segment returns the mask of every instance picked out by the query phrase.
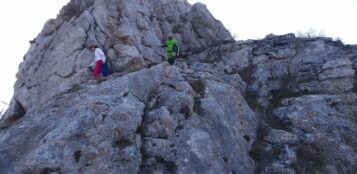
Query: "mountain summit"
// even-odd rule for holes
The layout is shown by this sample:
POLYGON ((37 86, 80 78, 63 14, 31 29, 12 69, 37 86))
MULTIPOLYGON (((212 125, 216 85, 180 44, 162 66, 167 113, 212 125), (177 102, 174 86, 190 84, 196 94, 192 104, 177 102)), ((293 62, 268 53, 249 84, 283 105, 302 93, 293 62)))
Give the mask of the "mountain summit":
POLYGON ((176 173, 180 174, 199 173, 205 174, 282 173, 292 174, 299 173, 357 173, 357 97, 356 92, 357 46, 348 46, 328 38, 299 38, 292 34, 280 36, 270 35, 261 40, 236 41, 222 23, 214 18, 202 3, 191 5, 185 0, 95 0, 71 0, 60 12, 57 18, 48 21, 39 35, 30 42, 31 46, 19 67, 14 95, 8 109, 0 121, 0 173, 82 174, 114 173, 145 174, 176 173), (111 75, 104 81, 97 84, 88 68, 94 57, 87 45, 94 42, 103 49, 109 59, 111 75), (180 45, 180 53, 175 66, 167 65, 167 52, 162 46, 172 32, 180 45))

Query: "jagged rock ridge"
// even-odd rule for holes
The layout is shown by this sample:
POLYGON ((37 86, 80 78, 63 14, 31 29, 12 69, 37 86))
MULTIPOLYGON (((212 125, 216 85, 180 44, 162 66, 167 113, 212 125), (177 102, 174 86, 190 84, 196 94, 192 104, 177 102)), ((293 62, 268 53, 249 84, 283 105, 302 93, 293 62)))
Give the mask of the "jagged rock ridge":
POLYGON ((0 173, 291 173, 355 173, 357 169, 356 81, 357 46, 347 46, 327 38, 297 38, 292 34, 281 36, 270 36, 261 40, 236 42, 222 24, 214 18, 203 4, 189 5, 186 0, 153 0, 149 1, 99 0, 95 1, 73 0, 63 8, 57 18, 47 22, 39 35, 31 42, 31 46, 19 68, 14 96, 4 117, 0 122, 0 173), (93 57, 85 45, 92 41, 97 41, 107 53, 112 65, 112 74, 109 79, 98 85, 93 81, 87 67, 93 57), (166 55, 165 50, 160 47, 172 30, 181 44, 182 53, 177 66, 171 67, 162 63, 166 55))

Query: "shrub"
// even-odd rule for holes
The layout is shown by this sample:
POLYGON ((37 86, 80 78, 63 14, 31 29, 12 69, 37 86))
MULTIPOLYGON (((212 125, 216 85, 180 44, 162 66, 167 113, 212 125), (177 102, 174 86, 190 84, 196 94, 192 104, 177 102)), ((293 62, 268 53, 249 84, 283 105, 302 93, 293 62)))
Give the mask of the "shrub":
POLYGON ((299 32, 296 33, 298 37, 305 38, 313 38, 322 37, 326 37, 325 32, 324 34, 324 30, 320 30, 318 33, 316 29, 310 28, 308 31, 304 32, 299 31, 299 32))
POLYGON ((0 101, 0 119, 1 119, 3 115, 4 115, 6 110, 7 110, 8 106, 8 104, 4 102, 0 101))
POLYGON ((87 1, 79 0, 72 0, 65 6, 64 6, 60 13, 64 18, 66 20, 68 20, 72 18, 73 17, 77 17, 81 15, 85 9, 86 9, 94 4, 94 1, 92 0, 85 0, 87 1))
POLYGON ((318 171, 322 169, 327 164, 327 160, 325 156, 325 152, 323 147, 324 146, 320 144, 315 142, 316 143, 302 143, 297 146, 296 154, 297 156, 297 161, 291 164, 291 167, 299 173, 319 173, 318 171))

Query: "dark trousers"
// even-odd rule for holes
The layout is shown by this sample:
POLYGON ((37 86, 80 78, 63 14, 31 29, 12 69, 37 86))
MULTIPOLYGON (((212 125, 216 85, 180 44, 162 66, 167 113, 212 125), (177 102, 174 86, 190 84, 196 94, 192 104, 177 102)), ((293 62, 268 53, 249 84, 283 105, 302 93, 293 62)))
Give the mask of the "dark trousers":
POLYGON ((175 59, 173 58, 169 58, 168 61, 170 65, 174 65, 175 63, 175 59))
POLYGON ((109 63, 105 63, 103 64, 102 73, 103 77, 105 77, 109 76, 109 63))

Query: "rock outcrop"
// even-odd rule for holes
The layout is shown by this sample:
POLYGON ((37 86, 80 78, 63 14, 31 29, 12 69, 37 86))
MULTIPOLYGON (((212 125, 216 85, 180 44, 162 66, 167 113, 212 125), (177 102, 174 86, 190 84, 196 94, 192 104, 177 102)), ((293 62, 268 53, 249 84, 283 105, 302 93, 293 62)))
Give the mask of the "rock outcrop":
POLYGON ((328 38, 298 38, 291 34, 280 36, 271 35, 261 40, 235 41, 222 24, 212 16, 204 5, 199 3, 192 6, 185 0, 126 1, 122 0, 73 0, 60 11, 57 18, 48 21, 39 35, 31 42, 31 46, 19 68, 14 96, 7 111, 0 121, 0 173, 198 173, 332 173, 357 173, 357 99, 356 90, 357 48, 328 38), (99 84, 92 80, 91 74, 87 67, 92 60, 92 54, 85 46, 91 42, 97 42, 110 59, 111 75, 107 80, 99 84), (170 32, 174 33, 181 46, 181 53, 176 66, 169 66, 165 63, 166 53, 161 46, 170 32))

